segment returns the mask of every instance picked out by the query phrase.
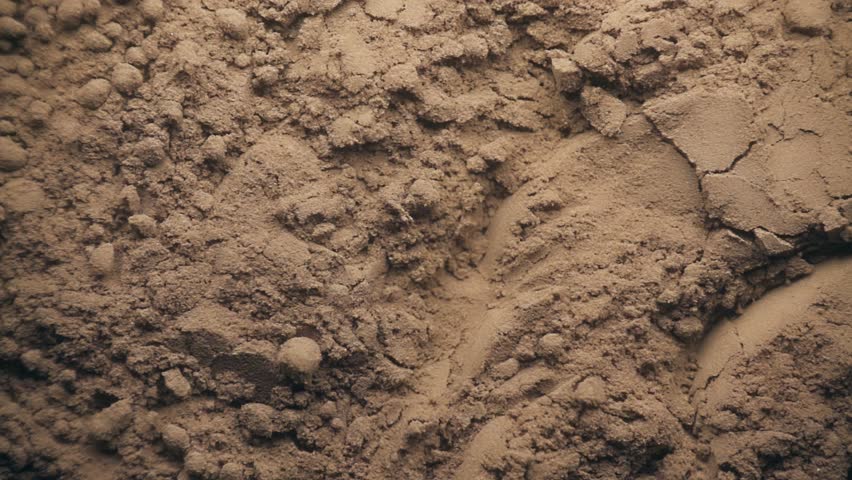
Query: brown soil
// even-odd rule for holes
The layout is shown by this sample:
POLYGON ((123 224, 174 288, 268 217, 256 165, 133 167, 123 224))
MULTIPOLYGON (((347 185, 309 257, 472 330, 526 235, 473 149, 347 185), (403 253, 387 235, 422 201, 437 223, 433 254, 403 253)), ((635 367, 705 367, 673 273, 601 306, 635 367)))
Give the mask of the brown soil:
POLYGON ((844 0, 20 0, 0 2, 0 479, 171 479, 194 480, 363 479, 546 480, 571 479, 848 479, 852 473, 852 163, 850 152, 852 6, 844 0))

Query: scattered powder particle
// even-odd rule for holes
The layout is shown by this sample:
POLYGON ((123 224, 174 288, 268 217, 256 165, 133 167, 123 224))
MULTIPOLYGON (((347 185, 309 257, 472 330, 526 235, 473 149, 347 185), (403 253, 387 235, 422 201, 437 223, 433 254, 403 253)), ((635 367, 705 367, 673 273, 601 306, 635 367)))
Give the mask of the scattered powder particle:
POLYGON ((61 0, 58 6, 56 13, 57 20, 64 28, 71 29, 77 28, 82 22, 84 14, 84 4, 82 0, 61 0))
POLYGON ((557 87, 561 92, 572 93, 579 91, 583 85, 582 71, 574 61, 568 58, 552 58, 552 70, 557 87))
POLYGON ((189 448, 191 439, 187 431, 183 428, 174 424, 167 424, 161 428, 160 432, 163 443, 171 451, 181 455, 189 448))
POLYGON ((164 6, 162 0, 141 0, 139 3, 139 9, 145 19, 152 22, 158 21, 164 15, 164 6))
POLYGON ((554 333, 550 333, 540 337, 538 344, 538 348, 542 355, 547 356, 556 356, 563 352, 564 348, 564 342, 561 335, 554 333))
POLYGON ((245 38, 248 33, 249 26, 246 17, 244 13, 235 9, 229 8, 223 8, 215 12, 219 28, 227 35, 236 39, 240 39, 245 38))
POLYGON ((123 94, 128 96, 133 95, 143 82, 143 76, 141 71, 129 63, 118 63, 113 69, 111 80, 114 87, 123 94))
POLYGON ((94 271, 97 275, 104 276, 108 275, 114 270, 115 256, 115 251, 114 246, 110 243, 105 243, 95 248, 90 254, 90 262, 94 271))
POLYGON ((286 341, 281 347, 278 353, 278 361, 291 371, 302 374, 308 374, 313 373, 318 369, 322 359, 322 353, 320 347, 314 340, 304 337, 295 337, 286 341))
POLYGON ((162 376, 165 387, 178 398, 185 398, 191 395, 192 391, 192 387, 183 375, 178 369, 172 369, 162 373, 162 376))
POLYGON ((94 415, 90 420, 88 425, 90 438, 96 441, 103 442, 109 442, 113 440, 127 428, 131 423, 133 419, 133 408, 130 400, 126 399, 115 403, 94 415))
POLYGON ((90 80, 77 91, 76 96, 76 101, 86 108, 93 109, 97 109, 105 102, 111 91, 112 86, 108 80, 98 78, 90 80))

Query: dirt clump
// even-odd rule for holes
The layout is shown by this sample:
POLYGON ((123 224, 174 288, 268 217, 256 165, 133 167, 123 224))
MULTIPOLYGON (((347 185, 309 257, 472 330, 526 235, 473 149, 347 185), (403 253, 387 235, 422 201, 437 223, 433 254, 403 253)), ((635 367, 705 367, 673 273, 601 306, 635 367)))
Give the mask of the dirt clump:
POLYGON ((829 0, 605 1, 188 0, 0 0, 0 479, 131 479, 232 480, 308 479, 770 479, 847 478, 850 471, 850 264, 852 249, 848 4, 829 0))

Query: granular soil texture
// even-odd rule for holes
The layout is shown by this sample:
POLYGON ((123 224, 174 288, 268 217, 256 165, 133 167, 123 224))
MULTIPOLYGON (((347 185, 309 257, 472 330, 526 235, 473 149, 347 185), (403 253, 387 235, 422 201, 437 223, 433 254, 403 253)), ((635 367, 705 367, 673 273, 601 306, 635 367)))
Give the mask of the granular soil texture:
POLYGON ((849 479, 852 460, 852 189, 850 63, 852 4, 838 0, 0 0, 0 479, 208 480, 347 479, 549 480, 568 479, 849 479))

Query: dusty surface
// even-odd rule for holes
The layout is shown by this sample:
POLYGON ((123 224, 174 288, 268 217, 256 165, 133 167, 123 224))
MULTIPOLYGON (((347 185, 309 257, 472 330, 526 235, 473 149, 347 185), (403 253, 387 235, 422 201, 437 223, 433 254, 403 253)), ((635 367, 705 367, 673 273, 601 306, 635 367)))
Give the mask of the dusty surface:
POLYGON ((850 156, 850 5, 842 0, 708 0, 460 1, 436 0, 0 0, 0 479, 279 479, 845 479, 851 474, 852 364, 852 160, 850 156))

